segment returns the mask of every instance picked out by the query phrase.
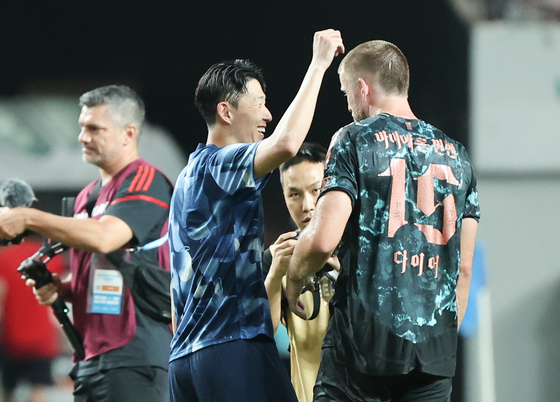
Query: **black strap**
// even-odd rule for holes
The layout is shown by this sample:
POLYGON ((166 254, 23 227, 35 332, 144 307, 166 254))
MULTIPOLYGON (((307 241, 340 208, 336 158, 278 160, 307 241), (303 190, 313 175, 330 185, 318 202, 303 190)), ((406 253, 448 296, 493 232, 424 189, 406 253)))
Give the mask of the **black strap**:
POLYGON ((101 187, 101 182, 102 181, 98 180, 92 189, 92 190, 88 196, 85 208, 87 212, 89 217, 91 217, 93 209, 96 203, 102 186, 101 187))
POLYGON ((313 311, 312 315, 308 319, 308 320, 312 320, 316 318, 318 315, 320 311, 321 302, 320 293, 320 284, 318 280, 315 284, 316 288, 312 291, 313 297, 313 311))
POLYGON ((317 272, 313 278, 313 281, 315 289, 312 291, 313 297, 313 310, 312 315, 307 319, 310 320, 315 319, 318 315, 320 311, 321 303, 321 286, 320 279, 325 277, 331 281, 333 285, 333 287, 336 282, 336 278, 330 274, 333 268, 327 264, 321 270, 317 272))

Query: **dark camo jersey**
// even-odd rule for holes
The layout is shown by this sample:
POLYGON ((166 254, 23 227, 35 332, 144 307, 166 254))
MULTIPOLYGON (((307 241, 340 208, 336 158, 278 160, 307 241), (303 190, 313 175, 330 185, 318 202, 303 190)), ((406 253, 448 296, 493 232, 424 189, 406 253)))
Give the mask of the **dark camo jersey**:
POLYGON ((372 375, 404 374, 415 368, 434 375, 453 376, 455 369, 457 330, 457 309, 455 289, 459 273, 461 220, 467 217, 479 219, 478 196, 474 174, 464 147, 434 127, 420 120, 405 120, 384 113, 344 127, 334 136, 327 156, 328 162, 321 195, 332 190, 345 191, 352 200, 353 210, 344 234, 341 249, 343 265, 334 296, 332 317, 323 346, 334 347, 335 358, 338 362, 372 375))

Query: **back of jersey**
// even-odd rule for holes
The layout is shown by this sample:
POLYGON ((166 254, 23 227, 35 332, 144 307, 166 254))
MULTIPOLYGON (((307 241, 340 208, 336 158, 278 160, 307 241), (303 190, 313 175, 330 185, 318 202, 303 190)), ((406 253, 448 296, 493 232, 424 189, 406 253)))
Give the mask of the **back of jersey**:
POLYGON ((465 148, 434 127, 420 120, 409 120, 385 114, 381 114, 348 126, 338 133, 331 146, 323 193, 332 190, 345 191, 353 201, 353 210, 343 240, 347 264, 343 268, 334 303, 345 297, 344 305, 351 323, 361 322, 380 338, 391 339, 389 343, 377 339, 376 346, 372 346, 370 337, 354 336, 356 350, 375 350, 380 358, 388 353, 381 345, 392 345, 395 361, 413 365, 423 346, 440 348, 432 343, 438 339, 453 349, 455 344, 457 311, 455 289, 459 272, 461 220, 465 217, 478 218, 479 212, 475 178, 465 148))

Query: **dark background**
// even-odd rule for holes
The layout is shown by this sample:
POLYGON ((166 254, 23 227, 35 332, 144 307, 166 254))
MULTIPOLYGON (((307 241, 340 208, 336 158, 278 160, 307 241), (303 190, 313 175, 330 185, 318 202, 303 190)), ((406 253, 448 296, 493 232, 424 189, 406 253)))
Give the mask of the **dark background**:
MULTIPOLYGON (((116 83, 131 85, 146 102, 148 120, 166 128, 175 136, 186 155, 207 138, 205 124, 193 105, 193 96, 197 80, 212 63, 235 58, 248 58, 264 69, 267 86, 267 105, 275 118, 268 128, 270 134, 297 91, 311 58, 312 40, 314 31, 329 28, 340 29, 347 50, 367 40, 380 39, 391 41, 401 48, 408 58, 411 71, 410 103, 415 114, 467 145, 467 101, 468 29, 458 18, 446 0, 327 1, 179 1, 138 2, 124 1, 22 1, 1 2, 0 9, 0 96, 48 92, 78 95, 97 86, 116 83)), ((327 146, 333 132, 351 121, 337 78, 338 57, 326 74, 308 139, 327 146)), ((290 228, 289 217, 282 202, 277 171, 264 193, 268 245, 280 232, 290 228)))

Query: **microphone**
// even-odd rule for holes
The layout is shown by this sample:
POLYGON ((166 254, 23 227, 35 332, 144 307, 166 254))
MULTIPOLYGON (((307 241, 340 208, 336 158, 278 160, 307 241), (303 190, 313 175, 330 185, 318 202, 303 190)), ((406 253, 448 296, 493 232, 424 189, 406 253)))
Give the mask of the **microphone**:
POLYGON ((33 202, 37 200, 31 186, 22 180, 13 178, 6 181, 0 185, 0 206, 12 208, 20 206, 23 207, 30 207, 33 202))
MULTIPOLYGON (((19 207, 29 207, 37 200, 33 191, 30 185, 24 181, 16 178, 13 178, 6 181, 0 185, 0 207, 6 207, 10 208, 19 207)), ((0 246, 19 244, 24 236, 28 234, 26 230, 25 232, 9 240, 0 239, 0 246)))

